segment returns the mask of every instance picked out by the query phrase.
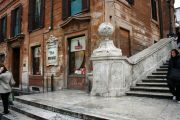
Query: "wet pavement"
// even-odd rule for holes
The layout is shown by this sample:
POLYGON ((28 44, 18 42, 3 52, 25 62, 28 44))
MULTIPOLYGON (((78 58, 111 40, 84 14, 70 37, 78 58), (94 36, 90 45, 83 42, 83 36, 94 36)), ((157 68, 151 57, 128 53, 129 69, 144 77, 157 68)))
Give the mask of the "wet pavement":
POLYGON ((176 101, 165 99, 148 98, 144 97, 135 97, 131 96, 115 97, 110 98, 91 96, 85 92, 76 90, 62 90, 60 91, 45 93, 31 95, 27 95, 18 97, 19 98, 28 101, 30 101, 50 106, 61 109, 67 109, 74 112, 94 116, 111 119, 114 120, 180 120, 180 105, 176 101))

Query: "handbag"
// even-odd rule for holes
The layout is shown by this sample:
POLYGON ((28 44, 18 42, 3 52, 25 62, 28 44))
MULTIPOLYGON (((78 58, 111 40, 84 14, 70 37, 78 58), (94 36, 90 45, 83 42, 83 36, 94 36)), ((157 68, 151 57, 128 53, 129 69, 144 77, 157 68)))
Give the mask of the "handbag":
POLYGON ((167 77, 170 79, 176 80, 180 81, 180 69, 175 68, 171 68, 169 75, 167 77))

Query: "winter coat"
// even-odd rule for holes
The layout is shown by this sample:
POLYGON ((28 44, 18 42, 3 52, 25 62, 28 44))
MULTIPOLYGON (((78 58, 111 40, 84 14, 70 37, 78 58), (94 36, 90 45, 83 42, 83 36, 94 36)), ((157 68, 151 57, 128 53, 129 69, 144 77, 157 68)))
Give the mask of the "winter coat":
POLYGON ((174 57, 170 58, 169 63, 168 72, 171 68, 175 68, 180 69, 180 56, 179 55, 177 56, 173 58, 174 57))
POLYGON ((8 71, 4 72, 6 73, 1 73, 0 76, 0 93, 6 93, 11 92, 11 85, 14 85, 15 83, 15 82, 13 78, 12 73, 8 71))

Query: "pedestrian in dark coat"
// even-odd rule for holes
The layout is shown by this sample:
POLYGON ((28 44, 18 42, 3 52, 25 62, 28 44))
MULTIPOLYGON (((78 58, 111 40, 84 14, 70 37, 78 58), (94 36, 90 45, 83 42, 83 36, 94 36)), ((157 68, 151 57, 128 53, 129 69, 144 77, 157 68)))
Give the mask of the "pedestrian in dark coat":
POLYGON ((179 53, 176 49, 172 49, 174 50, 171 50, 171 57, 169 61, 169 64, 167 76, 167 81, 170 92, 173 94, 173 99, 176 99, 180 104, 180 80, 176 80, 175 78, 173 79, 169 79, 169 77, 168 77, 170 74, 172 68, 180 69, 180 58, 179 53))
POLYGON ((9 106, 9 100, 8 100, 11 90, 11 85, 15 84, 11 71, 10 73, 3 64, 0 64, 0 93, 2 100, 4 109, 3 114, 8 114, 9 112, 8 108, 9 106))

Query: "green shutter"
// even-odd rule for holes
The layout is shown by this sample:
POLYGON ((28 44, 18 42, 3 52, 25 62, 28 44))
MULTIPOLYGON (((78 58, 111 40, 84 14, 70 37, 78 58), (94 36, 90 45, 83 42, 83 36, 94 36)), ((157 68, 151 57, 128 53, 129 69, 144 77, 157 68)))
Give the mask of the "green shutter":
POLYGON ((70 1, 68 0, 62 0, 62 18, 63 20, 67 18, 68 16, 69 18, 70 12, 70 1))
POLYGON ((14 37, 14 33, 15 21, 14 23, 15 19, 15 10, 12 10, 11 13, 11 34, 10 32, 11 37, 14 37))

